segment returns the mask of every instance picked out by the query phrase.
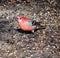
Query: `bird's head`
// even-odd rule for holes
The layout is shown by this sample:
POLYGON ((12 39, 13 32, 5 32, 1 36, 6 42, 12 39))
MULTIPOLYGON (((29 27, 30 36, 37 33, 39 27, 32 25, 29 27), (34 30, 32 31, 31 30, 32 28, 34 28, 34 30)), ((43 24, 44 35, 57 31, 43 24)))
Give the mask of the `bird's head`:
POLYGON ((30 19, 23 16, 19 16, 17 17, 19 22, 22 21, 26 21, 30 19))
POLYGON ((18 16, 17 19, 18 22, 21 22, 23 20, 24 16, 18 16))
POLYGON ((16 16, 18 17, 13 17, 13 19, 15 19, 17 21, 21 21, 23 18, 23 16, 16 16))
POLYGON ((23 17, 25 16, 19 16, 16 18, 21 19, 25 18, 23 17))

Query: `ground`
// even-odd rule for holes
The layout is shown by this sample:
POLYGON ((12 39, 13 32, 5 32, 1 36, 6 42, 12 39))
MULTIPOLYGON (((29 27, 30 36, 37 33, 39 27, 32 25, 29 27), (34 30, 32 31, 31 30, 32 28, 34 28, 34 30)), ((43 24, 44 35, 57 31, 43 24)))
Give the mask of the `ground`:
POLYGON ((52 5, 46 2, 39 2, 38 5, 35 1, 34 3, 28 4, 19 4, 21 3, 14 5, 16 4, 12 5, 9 5, 5 4, 7 5, 4 4, 0 5, 0 58, 60 58, 60 8, 59 6, 54 4, 52 5), (20 30, 20 29, 17 22, 14 17, 17 17, 19 15, 23 15, 27 17, 28 17, 33 20, 33 19, 37 21, 41 21, 43 22, 40 24, 45 24, 46 26, 46 28, 44 29, 38 30, 33 33, 31 32, 26 32, 22 30, 20 30))

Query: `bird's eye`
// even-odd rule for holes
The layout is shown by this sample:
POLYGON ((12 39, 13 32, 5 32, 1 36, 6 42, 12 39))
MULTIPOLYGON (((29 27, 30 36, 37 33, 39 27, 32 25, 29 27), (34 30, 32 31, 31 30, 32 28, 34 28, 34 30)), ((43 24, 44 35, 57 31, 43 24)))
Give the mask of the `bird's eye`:
POLYGON ((21 21, 21 17, 19 16, 17 17, 19 22, 21 21))
POLYGON ((19 18, 20 20, 22 19, 20 18, 19 18))

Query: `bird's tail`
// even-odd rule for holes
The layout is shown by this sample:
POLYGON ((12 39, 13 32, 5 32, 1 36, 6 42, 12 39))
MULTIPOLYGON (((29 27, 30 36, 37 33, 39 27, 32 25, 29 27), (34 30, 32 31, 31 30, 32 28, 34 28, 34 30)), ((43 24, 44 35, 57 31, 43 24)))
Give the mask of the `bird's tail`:
POLYGON ((39 29, 45 29, 47 27, 43 24, 41 23, 43 22, 38 22, 34 21, 32 22, 34 26, 35 24, 36 26, 37 31, 39 29))
POLYGON ((47 28, 44 26, 40 26, 42 25, 38 26, 37 25, 36 30, 41 30, 47 28))

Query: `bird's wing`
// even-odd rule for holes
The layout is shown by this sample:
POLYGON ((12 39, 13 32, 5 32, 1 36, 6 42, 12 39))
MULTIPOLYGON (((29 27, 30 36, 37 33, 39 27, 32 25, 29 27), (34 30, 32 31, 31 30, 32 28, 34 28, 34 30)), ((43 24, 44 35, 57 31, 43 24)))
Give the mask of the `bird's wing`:
POLYGON ((32 20, 28 20, 28 21, 23 24, 27 25, 32 26, 32 20))

